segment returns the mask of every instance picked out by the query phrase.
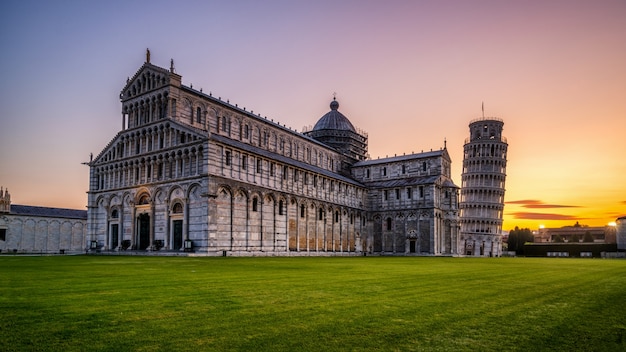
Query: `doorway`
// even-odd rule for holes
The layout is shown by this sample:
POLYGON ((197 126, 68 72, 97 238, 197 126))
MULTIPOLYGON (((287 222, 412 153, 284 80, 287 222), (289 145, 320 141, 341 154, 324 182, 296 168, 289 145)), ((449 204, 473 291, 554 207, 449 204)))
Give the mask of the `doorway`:
POLYGON ((173 233, 172 248, 174 250, 178 250, 182 248, 183 244, 183 221, 181 220, 173 220, 172 223, 173 224, 172 229, 173 233))
POLYGON ((150 215, 146 213, 139 215, 138 220, 139 236, 139 240, 137 245, 137 249, 142 250, 147 249, 150 244, 150 215))
POLYGON ((111 226, 111 230, 110 235, 111 233, 111 239, 110 248, 113 249, 117 248, 119 244, 119 225, 117 224, 112 224, 111 226))
POLYGON ((410 246, 409 245, 410 249, 410 253, 416 253, 416 240, 410 240, 409 242, 410 246))

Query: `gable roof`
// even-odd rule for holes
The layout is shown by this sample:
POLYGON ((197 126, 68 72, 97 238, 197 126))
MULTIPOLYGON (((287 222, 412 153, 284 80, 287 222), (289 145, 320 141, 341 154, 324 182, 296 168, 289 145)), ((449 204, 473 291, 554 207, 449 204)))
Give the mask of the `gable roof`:
MULTIPOLYGON (((186 124, 174 119, 168 117, 160 120, 157 120, 147 124, 123 130, 119 131, 95 157, 93 157, 91 161, 85 164, 90 166, 95 165, 99 163, 103 157, 121 137, 123 135, 149 128, 152 126, 160 124, 165 122, 171 126, 175 126, 180 129, 184 130, 201 138, 207 138, 207 132, 200 129, 196 127, 186 124)), ((136 158, 136 155, 132 156, 136 158)))
POLYGON ((170 78, 170 75, 174 75, 179 77, 181 76, 168 70, 164 68, 154 65, 147 62, 142 65, 132 77, 128 79, 125 85, 121 91, 121 97, 123 94, 123 92, 127 90, 129 86, 133 84, 137 79, 141 75, 146 71, 159 73, 166 77, 170 78))

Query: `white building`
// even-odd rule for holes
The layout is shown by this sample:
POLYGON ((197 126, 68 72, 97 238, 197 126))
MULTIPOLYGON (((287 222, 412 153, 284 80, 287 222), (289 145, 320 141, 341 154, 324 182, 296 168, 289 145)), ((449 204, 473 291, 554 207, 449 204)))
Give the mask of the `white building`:
POLYGON ((101 250, 127 249, 173 251, 191 250, 208 255, 321 255, 404 254, 455 255, 459 249, 458 188, 450 178, 450 158, 446 149, 374 160, 367 160, 367 135, 353 126, 349 119, 339 112, 339 102, 332 100, 329 112, 320 118, 312 130, 300 133, 229 102, 182 84, 182 77, 174 72, 173 64, 167 69, 153 65, 148 54, 145 62, 121 90, 122 129, 90 163, 90 188, 88 194, 88 244, 94 241, 101 250))
POLYGON ((79 253, 85 251, 85 242, 87 215, 86 210, 80 210, 33 206, 11 204, 9 191, 0 188, 0 253, 40 253, 44 254, 79 253))
POLYGON ((502 256, 502 229, 508 144, 506 138, 502 136, 503 121, 496 118, 480 118, 469 123, 470 137, 465 141, 462 180, 462 185, 460 206, 462 253, 472 256, 502 256))

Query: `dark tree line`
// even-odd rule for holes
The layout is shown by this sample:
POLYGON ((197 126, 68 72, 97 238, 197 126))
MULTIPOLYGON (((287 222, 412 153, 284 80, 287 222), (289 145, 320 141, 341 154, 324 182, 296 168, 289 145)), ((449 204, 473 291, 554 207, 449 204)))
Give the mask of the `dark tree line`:
POLYGON ((524 255, 524 243, 529 242, 534 242, 534 237, 531 230, 527 228, 519 229, 516 225, 515 229, 510 231, 508 238, 508 251, 515 251, 517 255, 524 255))

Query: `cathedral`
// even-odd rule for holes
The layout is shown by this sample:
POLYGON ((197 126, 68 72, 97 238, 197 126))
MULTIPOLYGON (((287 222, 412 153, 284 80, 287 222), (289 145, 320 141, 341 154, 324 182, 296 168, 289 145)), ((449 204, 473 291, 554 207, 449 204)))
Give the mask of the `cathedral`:
MULTIPOLYGON (((173 61, 168 69, 151 64, 148 50, 145 62, 121 90, 121 129, 101 152, 89 162, 90 176, 88 201, 87 247, 101 251, 149 251, 158 254, 189 252, 198 255, 233 256, 465 255, 468 244, 462 239, 459 202, 460 190, 451 179, 451 159, 445 146, 438 150, 372 160, 368 156, 368 135, 354 126, 340 111, 337 99, 330 101, 330 110, 308 130, 299 132, 212 95, 182 84, 182 76, 175 72, 173 61)), ((478 255, 497 254, 483 251, 471 253, 478 255)))

